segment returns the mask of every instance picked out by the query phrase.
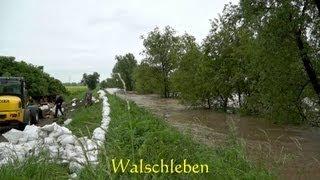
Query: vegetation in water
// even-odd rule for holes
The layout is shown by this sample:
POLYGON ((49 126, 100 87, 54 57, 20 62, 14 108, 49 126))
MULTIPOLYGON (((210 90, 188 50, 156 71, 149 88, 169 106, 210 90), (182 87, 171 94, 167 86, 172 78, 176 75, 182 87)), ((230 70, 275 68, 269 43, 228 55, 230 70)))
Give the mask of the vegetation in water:
POLYGON ((320 17, 320 8, 315 1, 287 0, 281 1, 258 1, 242 0, 237 4, 227 4, 219 18, 211 20, 211 28, 206 38, 199 44, 191 34, 178 35, 174 29, 168 26, 163 30, 156 28, 142 38, 144 47, 143 53, 144 58, 136 68, 133 74, 133 79, 135 83, 134 90, 140 93, 158 93, 164 97, 173 97, 178 96, 183 102, 193 105, 202 105, 209 108, 213 107, 225 110, 229 109, 228 101, 238 101, 238 111, 245 114, 258 115, 280 123, 292 123, 296 124, 307 123, 318 126, 320 125, 319 112, 315 109, 319 109, 320 85, 317 75, 319 71, 320 33, 319 27, 320 17))

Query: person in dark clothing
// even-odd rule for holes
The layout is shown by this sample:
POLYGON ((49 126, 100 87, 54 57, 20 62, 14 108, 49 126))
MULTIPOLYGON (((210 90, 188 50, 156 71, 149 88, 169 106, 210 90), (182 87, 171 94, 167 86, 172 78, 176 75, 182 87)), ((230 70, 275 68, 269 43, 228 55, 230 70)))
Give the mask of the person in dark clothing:
POLYGON ((91 92, 90 90, 86 92, 85 97, 85 106, 91 106, 92 104, 92 90, 91 92))
POLYGON ((62 105, 63 101, 64 101, 62 96, 58 95, 60 96, 57 96, 55 103, 56 108, 55 109, 55 113, 54 117, 57 118, 58 116, 58 109, 60 111, 62 115, 64 115, 62 111, 62 105))

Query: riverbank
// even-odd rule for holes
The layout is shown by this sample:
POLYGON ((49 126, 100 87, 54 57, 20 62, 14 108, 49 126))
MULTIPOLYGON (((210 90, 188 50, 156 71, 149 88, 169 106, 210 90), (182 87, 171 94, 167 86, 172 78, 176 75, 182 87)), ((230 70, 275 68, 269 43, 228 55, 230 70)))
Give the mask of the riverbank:
POLYGON ((165 119, 167 123, 174 127, 181 132, 192 136, 194 140, 199 141, 209 146, 214 147, 218 146, 224 143, 228 134, 228 124, 233 123, 236 127, 236 131, 237 137, 243 139, 246 143, 246 152, 251 160, 258 164, 263 163, 267 163, 270 168, 276 166, 280 171, 281 177, 289 179, 294 178, 299 178, 316 179, 320 177, 319 171, 320 167, 318 159, 320 159, 320 128, 283 125, 277 125, 265 120, 252 117, 244 117, 234 114, 229 114, 221 113, 205 109, 191 109, 180 104, 178 100, 174 99, 167 99, 161 98, 157 95, 138 95, 130 92, 126 95, 117 93, 119 97, 128 99, 134 101, 138 105, 149 110, 154 114, 165 119))
MULTIPOLYGON (((143 178, 148 179, 154 178, 171 179, 195 178, 218 179, 273 179, 274 177, 270 172, 265 170, 264 166, 255 166, 246 157, 243 144, 236 138, 232 132, 227 136, 225 144, 214 148, 195 141, 189 136, 181 133, 166 123, 143 108, 139 107, 134 103, 130 101, 130 110, 128 112, 127 103, 113 95, 108 95, 108 101, 110 105, 110 116, 111 120, 106 135, 106 143, 99 149, 98 163, 94 166, 85 166, 77 175, 77 179, 121 179, 132 178, 139 179, 143 178), (119 168, 119 163, 122 159, 124 163, 129 162, 129 167, 124 169, 119 168), (150 172, 147 168, 151 168, 150 172)), ((23 161, 18 161, 4 166, 0 168, 0 179, 15 179, 15 177, 22 179, 66 179, 71 178, 68 166, 59 163, 58 159, 51 159, 44 152, 44 156, 31 157, 23 161)))
POLYGON ((174 179, 192 178, 221 179, 272 179, 272 175, 261 167, 255 166, 246 158, 242 144, 233 136, 227 136, 227 143, 223 146, 213 148, 200 143, 195 142, 190 136, 184 135, 166 123, 143 108, 139 107, 134 103, 130 102, 130 111, 127 110, 126 102, 113 95, 108 95, 111 111, 110 115, 111 119, 109 127, 105 149, 101 151, 100 163, 97 168, 91 171, 87 169, 81 173, 80 177, 84 179, 91 178, 95 179, 116 178, 134 178, 138 179, 145 178, 149 179, 153 178, 174 179), (140 164, 141 160, 144 162, 143 168, 146 164, 155 165, 161 165, 161 161, 169 165, 172 159, 175 165, 183 165, 185 160, 192 165, 208 165, 209 172, 199 173, 162 173, 148 172, 132 169, 133 164, 140 164), (116 172, 112 163, 114 160, 117 166, 121 158, 126 164, 128 158, 130 161, 129 168, 123 172, 116 172))

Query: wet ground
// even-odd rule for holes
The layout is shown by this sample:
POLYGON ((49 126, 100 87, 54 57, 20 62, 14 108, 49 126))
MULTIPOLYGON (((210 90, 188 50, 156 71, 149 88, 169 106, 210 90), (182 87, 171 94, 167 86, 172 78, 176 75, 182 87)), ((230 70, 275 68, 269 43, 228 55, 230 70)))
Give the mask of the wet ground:
POLYGON ((157 115, 165 119, 170 124, 182 132, 189 133, 197 140, 210 146, 214 146, 225 142, 226 138, 229 133, 230 124, 235 124, 237 136, 242 138, 246 145, 248 157, 257 163, 261 162, 266 163, 269 168, 276 167, 280 172, 280 179, 320 179, 320 128, 305 127, 284 125, 276 125, 268 121, 262 119, 251 117, 242 117, 232 114, 219 113, 203 109, 192 109, 182 105, 175 99, 164 99, 160 98, 156 95, 137 95, 129 92, 126 96, 119 94, 118 95, 123 98, 125 97, 135 102, 140 106, 145 107, 157 115))

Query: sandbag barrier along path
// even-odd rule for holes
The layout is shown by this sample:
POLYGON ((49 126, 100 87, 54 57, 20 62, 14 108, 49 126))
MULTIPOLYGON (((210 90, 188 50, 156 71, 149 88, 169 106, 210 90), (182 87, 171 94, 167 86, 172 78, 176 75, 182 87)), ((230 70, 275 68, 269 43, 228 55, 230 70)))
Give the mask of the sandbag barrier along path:
POLYGON ((60 163, 69 163, 69 168, 71 173, 79 172, 84 165, 89 164, 94 165, 98 164, 98 159, 99 147, 103 145, 106 133, 110 120, 109 114, 110 110, 108 100, 105 91, 102 90, 98 91, 100 99, 103 101, 102 116, 101 125, 94 130, 91 139, 87 137, 77 137, 67 128, 59 125, 55 123, 41 127, 29 125, 22 131, 13 129, 2 135, 10 142, 0 142, 0 166, 17 160, 21 161, 30 156, 36 156, 43 152, 48 152, 51 159, 52 158, 56 158, 60 163))

